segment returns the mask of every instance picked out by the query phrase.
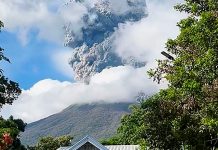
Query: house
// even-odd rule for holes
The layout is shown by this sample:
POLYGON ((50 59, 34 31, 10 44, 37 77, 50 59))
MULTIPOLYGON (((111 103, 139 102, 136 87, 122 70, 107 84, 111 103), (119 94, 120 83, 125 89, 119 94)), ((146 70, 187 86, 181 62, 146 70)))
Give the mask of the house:
POLYGON ((72 146, 66 147, 62 147, 56 150, 139 150, 139 145, 114 145, 104 146, 97 141, 97 140, 90 136, 87 136, 85 137, 81 140, 72 146))

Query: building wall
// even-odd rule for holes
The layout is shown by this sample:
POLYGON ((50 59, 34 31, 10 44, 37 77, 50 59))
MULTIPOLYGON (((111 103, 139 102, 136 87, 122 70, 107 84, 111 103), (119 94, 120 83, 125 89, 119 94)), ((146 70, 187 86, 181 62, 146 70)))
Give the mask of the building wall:
POLYGON ((83 146, 78 149, 79 150, 100 150, 88 142, 87 143, 83 145, 83 146))

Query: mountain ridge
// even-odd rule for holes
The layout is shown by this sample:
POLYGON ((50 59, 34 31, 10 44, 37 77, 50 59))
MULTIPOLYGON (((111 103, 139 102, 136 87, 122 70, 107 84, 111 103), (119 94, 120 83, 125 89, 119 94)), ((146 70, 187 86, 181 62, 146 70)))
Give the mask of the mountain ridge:
POLYGON ((28 124, 24 133, 21 134, 21 141, 26 145, 35 145, 40 137, 49 136, 53 136, 55 137, 63 135, 70 135, 74 137, 74 140, 77 140, 81 138, 86 135, 90 135, 98 139, 102 139, 110 137, 115 133, 120 123, 122 116, 129 113, 129 107, 132 103, 96 103, 92 104, 88 104, 72 105, 68 107, 60 112, 52 115, 43 119, 41 119, 35 122, 28 124))

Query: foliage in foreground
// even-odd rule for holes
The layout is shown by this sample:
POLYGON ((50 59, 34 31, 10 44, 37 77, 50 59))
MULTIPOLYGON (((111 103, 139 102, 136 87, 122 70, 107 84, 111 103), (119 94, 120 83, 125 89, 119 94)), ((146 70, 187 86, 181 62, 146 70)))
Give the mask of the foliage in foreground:
POLYGON ((15 150, 25 150, 25 148, 21 143, 19 137, 19 133, 24 131, 26 124, 20 119, 15 119, 11 116, 10 118, 6 120, 2 118, 0 118, 0 135, 2 135, 0 143, 0 149, 2 150, 6 149, 15 150))
MULTIPOLYGON (((6 120, 1 117, 0 118, 0 149, 3 150, 9 149, 12 150, 24 150, 25 148, 21 143, 19 139, 19 133, 24 131, 26 124, 20 119, 15 119, 11 116, 10 118, 6 120)), ((3 71, 0 67, 0 110, 4 105, 8 104, 12 105, 13 101, 17 99, 21 92, 21 90, 19 87, 18 83, 15 82, 10 80, 6 77, 4 76, 3 71)), ((10 62, 8 58, 4 56, 4 52, 3 54, 4 49, 0 47, 0 62, 3 61, 5 61, 10 62)), ((3 24, 0 20, 0 32, 3 25, 3 24)))
POLYGON ((158 60, 158 67, 149 71, 149 75, 156 81, 159 83, 163 79, 168 81, 169 85, 167 89, 159 91, 160 92, 144 101, 139 105, 133 106, 131 114, 127 115, 122 119, 120 128, 118 129, 119 143, 124 144, 144 144, 153 149, 157 148, 162 149, 204 149, 213 149, 218 148, 218 63, 218 0, 185 0, 184 4, 177 5, 175 8, 180 11, 183 11, 189 14, 189 17, 180 21, 177 26, 180 28, 180 33, 176 39, 170 39, 166 44, 167 53, 168 59, 164 60, 158 60))
POLYGON ((28 145, 28 150, 56 150, 60 147, 64 147, 72 145, 71 144, 71 140, 74 138, 70 136, 61 136, 56 138, 49 136, 48 137, 44 137, 39 139, 39 141, 36 146, 31 147, 29 146, 28 145))

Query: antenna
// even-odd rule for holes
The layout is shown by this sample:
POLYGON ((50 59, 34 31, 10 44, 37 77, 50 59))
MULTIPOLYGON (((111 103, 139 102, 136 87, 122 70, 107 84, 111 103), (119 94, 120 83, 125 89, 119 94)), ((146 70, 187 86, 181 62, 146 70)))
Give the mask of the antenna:
POLYGON ((166 57, 171 60, 175 60, 174 57, 164 51, 163 51, 160 53, 166 57))

